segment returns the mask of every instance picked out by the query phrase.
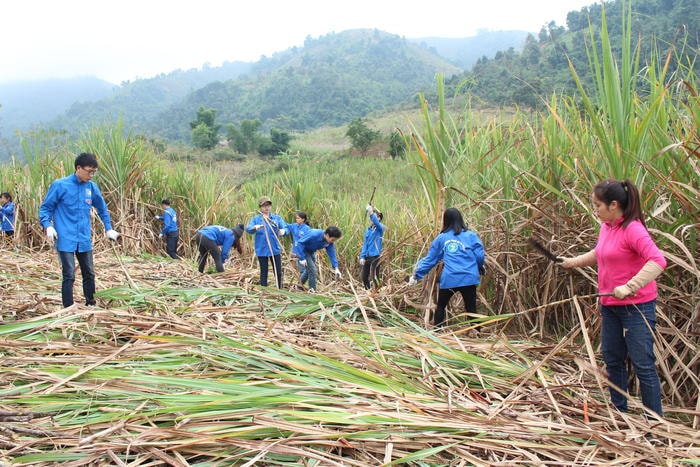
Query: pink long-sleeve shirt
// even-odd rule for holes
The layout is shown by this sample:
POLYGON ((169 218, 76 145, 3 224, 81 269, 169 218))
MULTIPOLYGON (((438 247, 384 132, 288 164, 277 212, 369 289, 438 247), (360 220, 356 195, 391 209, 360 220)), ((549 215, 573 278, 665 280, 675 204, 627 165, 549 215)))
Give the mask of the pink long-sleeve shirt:
MULTIPOLYGON (((620 218, 612 224, 605 222, 601 227, 595 251, 598 268, 598 285, 599 293, 611 293, 615 287, 626 284, 650 259, 665 269, 667 264, 665 259, 644 225, 638 220, 633 221, 625 227, 620 226, 624 219, 620 218)), ((657 298, 657 286, 656 281, 652 281, 638 290, 635 295, 620 299, 610 296, 601 297, 602 305, 625 305, 648 302, 657 298)))

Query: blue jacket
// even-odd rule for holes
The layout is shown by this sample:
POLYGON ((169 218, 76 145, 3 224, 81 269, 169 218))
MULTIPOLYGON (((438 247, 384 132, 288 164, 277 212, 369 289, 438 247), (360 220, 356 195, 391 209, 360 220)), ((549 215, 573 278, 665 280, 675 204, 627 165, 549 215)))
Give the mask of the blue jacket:
POLYGON ((289 223, 287 227, 292 237, 293 247, 298 243, 299 239, 301 239, 312 228, 308 224, 304 223, 299 224, 295 223, 289 223))
POLYGON ((178 231, 177 220, 177 216, 175 210, 171 207, 169 207, 164 210, 163 216, 159 216, 157 217, 165 223, 161 231, 161 234, 165 234, 170 232, 174 232, 178 231))
POLYGON ((379 220, 378 216, 373 211, 370 215, 370 219, 372 223, 365 232, 364 239, 360 255, 360 258, 365 258, 377 256, 381 255, 383 244, 383 236, 386 228, 379 220))
POLYGON ((83 252, 92 250, 92 230, 90 213, 92 208, 95 208, 104 225, 105 230, 112 230, 110 217, 105 201, 96 183, 92 181, 81 182, 76 175, 72 175, 53 181, 39 209, 40 224, 45 228, 51 225, 56 229, 58 236, 56 243, 56 250, 66 252, 83 252))
POLYGON ((222 261, 226 261, 228 257, 230 249, 236 239, 235 235, 231 229, 218 225, 212 225, 210 226, 206 226, 200 229, 199 232, 206 237, 214 241, 219 246, 221 246, 221 255, 222 261))
POLYGON ((15 217, 14 208, 14 204, 12 201, 8 201, 7 203, 0 208, 1 214, 1 231, 14 231, 14 225, 15 217))
POLYGON ((416 279, 421 279, 442 259, 444 267, 440 279, 440 288, 444 289, 480 284, 479 266, 484 266, 484 250, 482 242, 475 232, 468 230, 463 231, 457 236, 452 230, 439 234, 432 243, 427 255, 418 262, 415 272, 416 279))
POLYGON ((259 214, 253 217, 245 229, 247 233, 254 235, 254 248, 256 256, 263 257, 268 257, 281 254, 282 250, 278 232, 279 229, 286 229, 285 235, 289 235, 289 231, 285 222, 279 215, 270 213, 268 220, 263 219, 263 215, 259 214), (263 225, 262 229, 256 231, 254 228, 255 225, 263 225))
POLYGON ((317 251, 325 247, 325 249, 333 268, 338 268, 338 263, 334 245, 334 244, 326 241, 324 237, 324 230, 320 229, 311 229, 295 244, 293 251, 298 257, 299 260, 305 260, 307 255, 312 255, 317 251))

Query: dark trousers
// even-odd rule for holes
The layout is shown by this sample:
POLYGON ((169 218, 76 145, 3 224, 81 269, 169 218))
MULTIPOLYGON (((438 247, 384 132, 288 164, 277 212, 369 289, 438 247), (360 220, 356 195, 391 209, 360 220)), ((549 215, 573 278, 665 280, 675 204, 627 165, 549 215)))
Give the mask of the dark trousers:
POLYGON ((378 282, 379 272, 379 256, 365 257, 365 262, 362 268, 361 275, 361 279, 366 289, 370 289, 372 285, 377 288, 379 281, 378 282))
POLYGON ((476 313, 476 285, 471 285, 459 287, 439 290, 437 305, 434 318, 434 324, 436 327, 440 327, 444 325, 445 317, 445 309, 453 295, 458 292, 461 293, 467 313, 476 313))
POLYGON ((77 257, 81 272, 83 292, 87 305, 95 305, 94 295, 95 291, 95 275, 92 251, 80 252, 67 252, 59 251, 58 254, 62 269, 62 285, 61 289, 62 301, 62 306, 67 307, 73 305, 74 301, 73 296, 73 287, 75 279, 75 257, 77 257))
POLYGON ((199 250, 198 265, 198 269, 200 273, 203 273, 205 268, 208 256, 211 255, 215 263, 217 272, 223 272, 224 268, 220 249, 214 240, 212 240, 198 232, 197 232, 194 237, 199 250))
POLYGON ((177 254, 177 249, 179 238, 179 231, 172 231, 174 232, 169 232, 165 234, 166 246, 166 251, 169 256, 174 259, 179 259, 179 256, 177 254))
POLYGON ((258 259, 260 267, 260 285, 264 286, 268 286, 268 267, 269 261, 273 261, 273 274, 275 275, 278 289, 282 289, 283 283, 283 275, 281 259, 281 255, 278 255, 271 256, 258 256, 258 259))
MULTIPOLYGON (((626 393, 628 389, 628 380, 627 359, 631 359, 639 384, 640 395, 644 406, 663 417, 660 382, 656 368, 653 346, 654 342, 656 300, 648 302, 634 305, 606 306, 601 307, 602 324, 601 329, 601 343, 603 359, 606 365, 609 380, 626 393)), ((627 396, 610 386, 611 401, 618 410, 626 412, 628 407, 627 396)))

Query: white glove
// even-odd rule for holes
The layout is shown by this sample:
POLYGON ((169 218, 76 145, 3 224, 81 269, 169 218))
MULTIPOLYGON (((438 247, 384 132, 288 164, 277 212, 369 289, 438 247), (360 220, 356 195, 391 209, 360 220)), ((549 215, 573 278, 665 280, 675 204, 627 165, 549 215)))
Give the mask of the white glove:
POLYGON ((163 234, 161 232, 159 235, 159 239, 162 239, 163 238, 163 234))
POLYGON ((57 238, 58 237, 57 232, 53 226, 48 226, 46 230, 46 236, 49 242, 54 242, 57 238))
POLYGON ((371 204, 367 204, 365 209, 368 213, 372 213, 373 211, 373 206, 372 208, 371 204))
POLYGON ((415 285, 417 282, 417 280, 414 275, 411 275, 408 282, 408 285, 411 286, 415 285))
POLYGON ((105 232, 108 239, 115 241, 116 241, 119 236, 119 233, 116 231, 112 229, 105 232))
POLYGON ((155 215, 154 220, 161 220, 161 217, 160 216, 156 216, 155 215))
POLYGON ((625 284, 625 285, 615 287, 613 291, 613 295, 618 299, 623 299, 631 295, 634 295, 634 293, 630 288, 629 286, 625 284))
POLYGON ((334 271, 336 278, 341 278, 342 275, 341 272, 337 266, 334 270, 334 271))
POLYGON ((286 229, 279 229, 278 231, 278 235, 281 236, 282 236, 286 235, 287 231, 286 229))
POLYGON ((254 226, 254 230, 257 231, 263 228, 263 225, 261 224, 259 224, 254 226))
POLYGON ((307 260, 300 260, 299 263, 301 266, 306 267, 307 265, 307 260))
POLYGON ((359 261, 359 263, 362 267, 365 263, 365 258, 360 258, 359 261))

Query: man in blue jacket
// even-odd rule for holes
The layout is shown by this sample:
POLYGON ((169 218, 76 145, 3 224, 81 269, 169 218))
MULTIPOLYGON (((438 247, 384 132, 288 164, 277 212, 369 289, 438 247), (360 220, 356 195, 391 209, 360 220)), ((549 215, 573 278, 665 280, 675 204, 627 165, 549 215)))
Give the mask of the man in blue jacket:
POLYGON ((95 208, 104 226, 107 238, 115 241, 119 235, 112 227, 109 213, 104 199, 97 185, 91 180, 97 171, 98 163, 95 155, 88 153, 81 153, 74 161, 75 173, 52 182, 39 210, 40 223, 46 230, 47 240, 55 245, 62 268, 62 282, 61 293, 63 306, 67 307, 73 304, 73 288, 75 277, 75 257, 77 257, 81 271, 84 297, 87 305, 95 305, 95 276, 92 249, 92 236, 91 209, 95 208))
POLYGON ((179 235, 176 212, 171 206, 169 199, 163 199, 161 204, 164 211, 162 216, 155 216, 156 220, 161 220, 164 224, 159 236, 160 239, 165 238, 166 244, 166 251, 169 256, 174 259, 178 259, 177 250, 179 235))
POLYGON ((321 229, 310 229, 295 245, 293 251, 297 256, 300 264, 305 270, 301 277, 302 286, 308 278, 310 292, 315 292, 316 289, 317 267, 315 260, 315 252, 323 248, 325 249, 335 273, 336 277, 340 279, 341 275, 335 249, 334 244, 343 234, 337 226, 330 226, 325 231, 321 229))
POLYGON ((266 196, 262 196, 259 200, 259 209, 258 214, 251 219, 245 230, 250 234, 254 235, 254 248, 260 267, 260 285, 264 286, 268 285, 268 264, 272 261, 273 273, 276 279, 277 287, 282 290, 283 284, 283 274, 281 258, 282 246, 279 238, 289 234, 289 230, 286 223, 281 216, 271 212, 272 204, 270 198, 266 196))
POLYGON ((366 204, 366 210, 370 216, 371 225, 366 229, 363 243, 359 259, 360 266, 362 267, 361 276, 363 284, 366 289, 370 289, 372 284, 378 287, 379 267, 379 258, 381 254, 383 246, 383 236, 386 229, 385 225, 380 222, 383 220, 383 214, 378 210, 369 204, 366 204))

